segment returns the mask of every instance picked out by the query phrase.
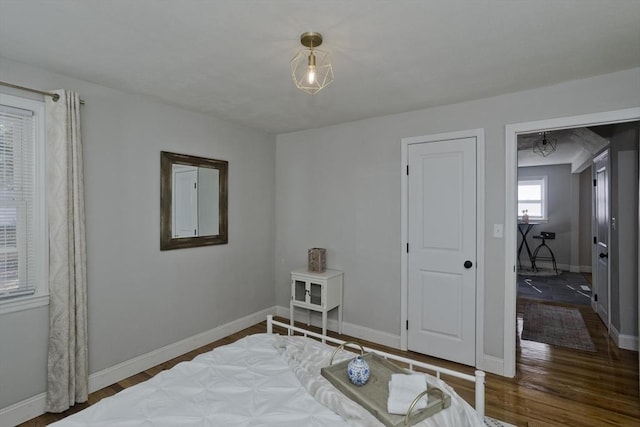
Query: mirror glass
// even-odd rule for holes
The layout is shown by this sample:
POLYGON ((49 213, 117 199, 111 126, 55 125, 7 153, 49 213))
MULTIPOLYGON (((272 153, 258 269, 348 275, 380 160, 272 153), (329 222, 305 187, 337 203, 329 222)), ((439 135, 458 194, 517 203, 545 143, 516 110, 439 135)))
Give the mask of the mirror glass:
POLYGON ((218 205, 219 169, 172 164, 172 238, 196 237, 219 234, 218 205))
POLYGON ((227 178, 228 162, 219 160, 166 152, 161 152, 161 250, 209 245, 224 244, 228 243, 227 226, 227 178))

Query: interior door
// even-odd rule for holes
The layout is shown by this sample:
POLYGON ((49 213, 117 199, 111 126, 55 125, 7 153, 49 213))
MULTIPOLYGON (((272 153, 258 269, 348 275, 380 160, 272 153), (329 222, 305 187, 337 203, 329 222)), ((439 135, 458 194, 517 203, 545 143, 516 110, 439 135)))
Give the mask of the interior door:
POLYGON ((197 167, 179 165, 173 169, 173 201, 172 206, 174 206, 173 217, 173 228, 174 238, 198 236, 198 202, 197 179, 197 167))
POLYGON ((594 243, 593 264, 595 268, 594 287, 594 299, 595 309, 605 324, 609 329, 609 260, 608 260, 609 248, 609 150, 606 150, 594 159, 594 226, 595 236, 594 243))
POLYGON ((476 271, 476 138, 456 139, 412 144, 408 146, 408 232, 409 238, 408 261, 408 349, 421 353, 473 366, 475 365, 476 271))

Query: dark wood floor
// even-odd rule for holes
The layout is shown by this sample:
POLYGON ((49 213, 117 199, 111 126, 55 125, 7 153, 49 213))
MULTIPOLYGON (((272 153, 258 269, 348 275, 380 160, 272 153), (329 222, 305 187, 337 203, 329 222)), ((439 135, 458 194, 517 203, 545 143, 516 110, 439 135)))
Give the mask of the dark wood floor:
MULTIPOLYGON (((487 373, 486 388, 486 415, 520 426, 640 426, 640 402, 638 380, 638 353, 619 349, 611 342, 602 323, 589 307, 579 307, 593 341, 597 348, 597 352, 581 351, 521 340, 523 301, 518 301, 517 377, 512 380, 487 373)), ((43 426, 65 417, 125 388, 146 380, 182 361, 190 360, 197 355, 219 346, 231 343, 247 335, 266 331, 266 326, 263 322, 138 374, 91 394, 88 402, 61 414, 46 414, 25 423, 20 426, 43 426)), ((403 352, 360 340, 364 344, 375 348, 471 373, 473 369, 410 352, 403 352)), ((473 404, 473 384, 445 378, 467 401, 473 404)), ((339 337, 346 340, 353 338, 344 335, 339 337)))

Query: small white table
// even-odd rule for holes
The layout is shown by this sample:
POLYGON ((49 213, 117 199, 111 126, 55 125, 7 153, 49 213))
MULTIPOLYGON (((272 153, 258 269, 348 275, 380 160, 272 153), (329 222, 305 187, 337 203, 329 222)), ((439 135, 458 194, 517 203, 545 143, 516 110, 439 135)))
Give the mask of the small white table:
POLYGON ((311 311, 315 311, 322 312, 322 333, 326 336, 327 324, 327 313, 335 308, 338 308, 338 333, 342 334, 342 306, 343 284, 343 272, 336 270, 327 270, 321 273, 310 272, 306 269, 299 269, 291 272, 290 324, 294 326, 294 307, 309 309, 307 325, 310 324, 311 311))

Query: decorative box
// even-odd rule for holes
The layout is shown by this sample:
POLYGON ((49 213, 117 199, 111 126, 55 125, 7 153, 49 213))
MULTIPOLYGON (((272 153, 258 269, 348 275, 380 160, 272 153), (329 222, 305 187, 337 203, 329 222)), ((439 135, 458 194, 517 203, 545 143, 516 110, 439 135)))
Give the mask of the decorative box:
POLYGON ((313 272, 320 273, 325 272, 326 268, 326 248, 312 248, 308 250, 308 271, 313 272))

